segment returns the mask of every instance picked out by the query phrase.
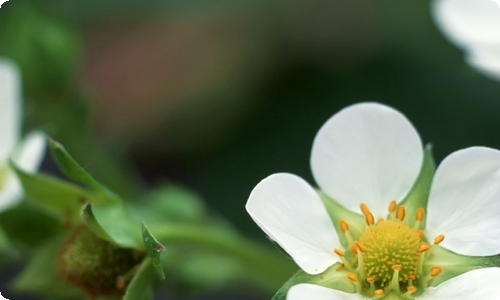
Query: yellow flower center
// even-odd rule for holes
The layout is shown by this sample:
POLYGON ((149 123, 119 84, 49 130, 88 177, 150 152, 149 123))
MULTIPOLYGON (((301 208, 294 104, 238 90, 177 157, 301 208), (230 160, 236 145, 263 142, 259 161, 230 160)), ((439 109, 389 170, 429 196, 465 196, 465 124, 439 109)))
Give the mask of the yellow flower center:
POLYGON ((365 219, 366 229, 355 241, 349 231, 349 226, 344 220, 340 220, 340 229, 345 235, 349 245, 350 251, 344 252, 338 249, 333 250, 341 258, 342 263, 338 269, 345 268, 349 271, 347 278, 355 285, 357 292, 372 299, 382 299, 391 293, 395 293, 400 299, 415 299, 414 295, 428 286, 431 280, 442 272, 442 267, 433 267, 425 273, 423 267, 425 261, 431 255, 434 248, 445 238, 441 235, 435 238, 432 246, 423 241, 423 230, 420 230, 420 226, 425 216, 425 212, 421 207, 416 211, 414 225, 411 227, 403 223, 406 213, 405 206, 397 206, 396 201, 392 201, 389 206, 389 216, 388 220, 380 219, 375 223, 373 215, 364 203, 360 207, 365 219))
POLYGON ((418 250, 421 239, 416 231, 400 222, 390 220, 383 221, 372 227, 368 228, 360 238, 359 241, 363 248, 364 271, 368 277, 374 276, 382 288, 389 284, 394 272, 391 268, 395 265, 402 266, 399 275, 398 280, 404 282, 408 281, 408 276, 416 276, 419 259, 419 254, 418 250))

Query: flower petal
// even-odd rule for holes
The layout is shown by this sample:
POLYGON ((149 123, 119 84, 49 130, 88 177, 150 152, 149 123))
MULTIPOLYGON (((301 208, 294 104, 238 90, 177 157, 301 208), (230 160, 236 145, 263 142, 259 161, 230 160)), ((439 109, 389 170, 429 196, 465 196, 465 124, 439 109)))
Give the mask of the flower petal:
POLYGON ((2 187, 0 190, 0 211, 3 211, 19 203, 23 196, 23 192, 22 187, 17 177, 13 173, 9 173, 4 180, 2 187))
POLYGON ((422 166, 423 156, 423 147, 418 134, 406 117, 399 112, 387 106, 375 103, 363 103, 347 107, 336 114, 325 123, 318 133, 313 144, 311 159, 311 165, 314 177, 323 191, 350 210, 359 211, 359 204, 363 202, 372 210, 376 219, 387 215, 387 206, 391 200, 401 201, 410 190, 416 179, 422 166))
POLYGON ((479 71, 493 79, 500 80, 500 43, 499 46, 494 48, 489 47, 485 47, 478 49, 475 48, 470 50, 467 56, 467 62, 479 71))
POLYGON ((16 66, 8 60, 0 58, 0 164, 5 163, 8 159, 11 153, 19 139, 20 135, 20 107, 21 103, 20 92, 20 75, 16 66))
POLYGON ((497 33, 500 32, 500 9, 498 4, 490 0, 435 0, 432 6, 432 10, 434 18, 437 24, 448 38, 449 40, 458 45, 467 48, 471 46, 485 46, 500 45, 500 35, 497 33))
POLYGON ((281 173, 272 175, 261 181, 253 190, 246 205, 246 209, 253 219, 269 237, 278 243, 294 260, 304 271, 310 274, 319 274, 339 260, 332 250, 336 248, 341 248, 341 244, 337 236, 329 216, 316 192, 309 184, 299 177, 291 174, 281 173))
POLYGON ((45 135, 41 132, 36 131, 29 134, 23 141, 18 150, 12 157, 18 167, 25 171, 30 172, 34 172, 38 170, 41 163, 43 159, 45 152, 46 142, 47 140, 45 135))
POLYGON ((472 299, 491 300, 499 299, 500 295, 500 286, 497 281, 500 277, 500 268, 486 268, 473 270, 446 281, 435 287, 430 287, 420 296, 415 299, 420 300, 468 300, 472 299))
POLYGON ((311 284, 299 284, 291 287, 287 295, 287 300, 302 300, 306 299, 323 300, 360 300, 365 299, 358 294, 352 294, 311 284))
POLYGON ((476 256, 491 255, 500 253, 500 200, 500 151, 483 147, 473 147, 455 152, 444 159, 436 172, 429 196, 426 236, 431 239, 440 234, 445 235, 445 240, 440 244, 444 247, 460 254, 476 256))

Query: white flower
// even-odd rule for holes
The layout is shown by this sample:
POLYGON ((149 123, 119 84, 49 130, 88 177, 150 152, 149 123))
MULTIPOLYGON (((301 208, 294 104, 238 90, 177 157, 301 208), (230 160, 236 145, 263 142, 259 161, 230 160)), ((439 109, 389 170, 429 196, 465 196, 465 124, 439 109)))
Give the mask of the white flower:
POLYGON ((498 0, 494 1, 490 0, 434 0, 432 6, 432 10, 434 18, 438 26, 450 41, 465 51, 468 63, 485 74, 500 81, 500 4, 498 0))
POLYGON ((37 170, 43 157, 46 142, 43 134, 38 132, 31 133, 22 141, 20 141, 21 133, 21 92, 20 75, 16 66, 10 61, 0 58, 0 212, 16 204, 23 196, 22 188, 19 181, 9 166, 9 159, 13 159, 19 167, 28 172, 32 172, 37 170))
POLYGON ((417 299, 422 300, 471 299, 492 300, 500 296, 500 285, 496 282, 500 276, 500 268, 486 268, 469 271, 463 270, 460 275, 434 287, 429 283, 449 266, 447 261, 440 261, 439 251, 448 252, 445 248, 464 256, 484 256, 500 254, 500 151, 482 147, 474 147, 452 153, 441 163, 434 176, 427 207, 404 207, 401 203, 413 187, 422 167, 424 157, 422 143, 415 129, 401 113, 384 105, 373 103, 362 103, 345 108, 327 121, 317 134, 313 144, 311 159, 312 173, 321 190, 329 196, 328 203, 339 203, 347 210, 336 204, 340 222, 335 224, 316 190, 298 176, 286 173, 274 174, 263 180, 252 191, 246 206, 248 212, 265 233, 282 247, 307 274, 319 274, 332 270, 331 265, 342 263, 357 293, 348 293, 311 284, 299 284, 292 287, 287 296, 289 300, 310 299, 417 299), (361 207, 364 216, 352 214, 361 207), (354 221, 350 224, 343 220, 354 220, 360 218, 362 225, 354 221), (411 211, 415 217, 404 217, 411 211), (434 240, 434 246, 425 242, 434 240))

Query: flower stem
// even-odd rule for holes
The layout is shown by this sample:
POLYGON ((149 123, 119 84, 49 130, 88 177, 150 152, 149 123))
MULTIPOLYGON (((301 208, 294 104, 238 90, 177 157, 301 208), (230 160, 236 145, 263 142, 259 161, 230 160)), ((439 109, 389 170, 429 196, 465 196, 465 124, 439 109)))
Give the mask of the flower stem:
POLYGON ((255 242, 251 241, 231 232, 217 228, 208 228, 197 225, 164 225, 162 226, 150 226, 149 228, 156 238, 160 241, 168 248, 168 244, 179 244, 192 246, 198 249, 204 249, 228 256, 234 259, 244 267, 246 275, 250 275, 254 282, 266 292, 273 293, 296 272, 297 267, 292 260, 278 252, 255 242))

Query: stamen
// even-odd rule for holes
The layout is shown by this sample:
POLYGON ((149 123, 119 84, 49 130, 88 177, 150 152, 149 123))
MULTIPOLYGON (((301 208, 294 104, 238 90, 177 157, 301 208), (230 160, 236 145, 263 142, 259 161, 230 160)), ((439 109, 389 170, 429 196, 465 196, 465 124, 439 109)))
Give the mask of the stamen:
POLYGON ((417 288, 413 286, 408 286, 407 289, 407 293, 406 291, 405 296, 409 296, 417 291, 417 288))
POLYGON ((361 293, 362 290, 361 285, 356 275, 357 274, 352 273, 348 273, 350 274, 347 274, 347 278, 355 285, 357 293, 361 293))
POLYGON ((352 265, 345 257, 345 253, 342 251, 338 249, 334 249, 334 253, 338 255, 342 263, 342 266, 346 266, 348 268, 346 269, 352 270, 352 265))
POLYGON ((433 279, 435 277, 441 274, 443 270, 441 267, 435 266, 437 267, 432 267, 429 274, 425 277, 422 283, 423 283, 425 289, 428 286, 433 279))
POLYGON ((397 204, 396 200, 392 200, 389 205, 388 210, 390 215, 389 218, 391 220, 395 220, 396 215, 396 211, 397 204))
POLYGON ((420 239, 422 239, 424 235, 424 231, 422 230, 418 230, 417 233, 420 239))
POLYGON ((396 200, 392 200, 389 205, 388 209, 389 213, 395 212, 394 211, 396 208, 397 204, 396 200))
POLYGON ((393 275, 389 288, 389 290, 393 290, 399 293, 400 292, 399 283, 399 273, 402 269, 402 265, 398 265, 396 264, 391 267, 394 272, 393 275))
POLYGON ((354 243, 358 251, 363 252, 363 247, 359 241, 357 241, 354 243))
POLYGON ((377 289, 376 291, 375 289, 375 293, 374 291, 375 296, 380 297, 384 295, 384 290, 382 289, 377 289))
POLYGON ((414 224, 413 229, 416 230, 420 227, 420 225, 423 220, 425 216, 425 212, 423 208, 418 208, 416 212, 415 218, 416 220, 414 224))
POLYGON ((342 232, 345 233, 349 230, 349 227, 346 221, 342 220, 340 220, 339 224, 342 232))
POLYGON ((375 289, 375 283, 377 279, 375 276, 370 276, 366 278, 367 281, 370 285, 370 293, 374 293, 375 289))
POLYGON ((343 257, 345 256, 345 253, 342 251, 338 249, 334 249, 334 251, 338 256, 343 257))
POLYGON ((365 217, 365 219, 367 226, 370 226, 374 224, 375 222, 373 214, 370 211, 366 204, 362 203, 360 204, 360 208, 362 212, 365 217))
POLYGON ((366 277, 365 269, 365 265, 364 263, 362 249, 360 252, 359 250, 357 255, 358 261, 358 265, 356 270, 362 279, 366 277))
POLYGON ((366 204, 362 203, 360 205, 361 212, 362 210, 363 215, 365 215, 369 213, 370 213, 370 211, 366 204))
POLYGON ((347 276, 348 279, 355 283, 358 282, 358 279, 356 274, 352 273, 348 273, 347 276))
POLYGON ((337 271, 339 271, 344 268, 344 264, 343 263, 339 265, 334 269, 337 271))
POLYGON ((419 245, 418 252, 420 253, 424 252, 430 249, 430 245, 427 243, 423 242, 419 245))
POLYGON ((430 271, 430 275, 431 277, 435 277, 441 274, 443 270, 441 267, 437 266, 436 267, 432 267, 430 271))
POLYGON ((405 207, 402 205, 398 207, 396 214, 396 218, 401 221, 403 221, 405 217, 405 207))
POLYGON ((422 222, 424 218, 425 214, 425 210, 424 212, 423 208, 418 208, 416 212, 416 216, 415 217, 417 221, 422 222))
POLYGON ((367 226, 375 225, 373 224, 375 223, 373 214, 371 212, 367 212, 369 213, 365 214, 365 219, 367 226))
POLYGON ((445 236, 444 235, 441 235, 437 236, 434 240, 434 244, 437 245, 438 245, 444 240, 445 236))
POLYGON ((349 227, 346 221, 342 220, 341 219, 339 223, 341 231, 343 232, 346 237, 348 245, 352 245, 354 241, 349 231, 349 227))

